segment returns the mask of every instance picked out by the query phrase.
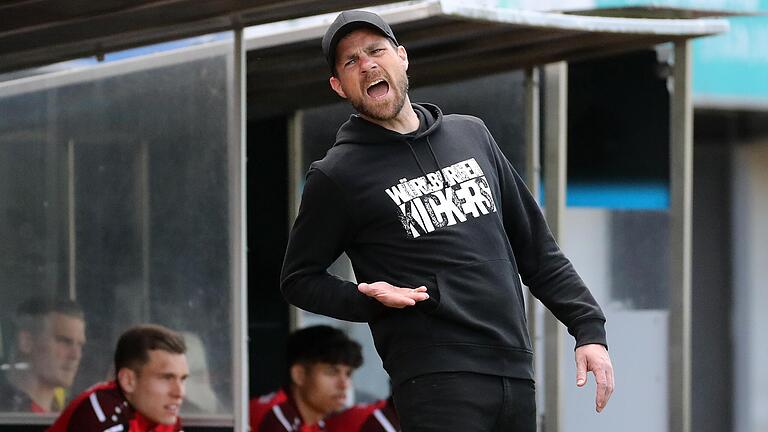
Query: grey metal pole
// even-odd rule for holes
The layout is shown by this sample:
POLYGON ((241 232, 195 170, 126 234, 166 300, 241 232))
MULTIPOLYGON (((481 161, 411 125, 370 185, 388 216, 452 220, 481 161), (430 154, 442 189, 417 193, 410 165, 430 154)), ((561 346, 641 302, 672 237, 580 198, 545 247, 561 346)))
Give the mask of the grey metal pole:
MULTIPOLYGON (((293 113, 288 122, 288 169, 289 227, 291 227, 297 216, 301 199, 301 190, 304 173, 303 162, 304 164, 303 151, 303 135, 302 131, 304 115, 302 110, 293 113)), ((301 310, 291 304, 289 307, 289 327, 290 331, 294 331, 302 326, 302 314, 301 310)))
POLYGON ((71 300, 77 300, 76 279, 77 275, 76 271, 77 255, 76 230, 76 196, 75 185, 76 175, 75 170, 76 166, 75 155, 75 143, 73 139, 70 139, 67 144, 67 235, 68 251, 67 255, 68 265, 68 295, 71 300))
MULTIPOLYGON (((566 203, 565 204, 567 152, 567 63, 561 62, 544 66, 546 88, 545 99, 545 129, 544 133, 545 171, 544 177, 546 218, 555 240, 561 244, 566 203)), ((544 321, 545 367, 545 395, 544 432, 560 432, 561 426, 563 393, 562 388, 563 379, 562 362, 562 332, 561 325, 551 313, 546 313, 544 321)))
MULTIPOLYGON (((539 92, 539 72, 537 68, 527 68, 525 72, 525 98, 524 105, 526 127, 525 132, 526 154, 526 183, 533 196, 539 201, 540 173, 540 148, 539 117, 540 113, 539 92)), ((537 330, 536 313, 536 300, 529 290, 526 294, 528 331, 531 338, 532 348, 535 352, 537 330)))
MULTIPOLYGON (((144 299, 150 299, 151 261, 151 199, 149 163, 149 145, 147 141, 142 139, 139 145, 137 157, 137 173, 138 181, 137 190, 139 210, 141 216, 139 222, 139 227, 141 242, 141 292, 144 299)), ((150 306, 148 301, 144 301, 142 305, 141 315, 143 319, 150 320, 150 306)))
MULTIPOLYGON (((43 286, 50 290, 56 290, 55 295, 62 295, 58 292, 59 278, 61 272, 59 255, 62 242, 67 245, 69 260, 67 270, 70 281, 68 294, 70 299, 76 300, 76 287, 74 283, 75 270, 74 261, 75 255, 69 254, 73 249, 75 239, 74 235, 67 238, 61 235, 58 229, 52 228, 58 226, 62 213, 73 217, 76 208, 74 200, 74 171, 65 171, 67 188, 67 200, 71 197, 73 201, 67 201, 62 212, 60 201, 54 197, 59 197, 62 180, 59 163, 46 163, 45 168, 45 173, 43 177, 45 186, 45 200, 43 204, 46 209, 44 213, 46 230, 44 245, 45 266, 43 273, 44 279, 43 286), (73 187, 69 188, 70 183, 73 187)), ((45 106, 46 123, 44 143, 45 147, 46 160, 59 161, 61 139, 59 133, 59 123, 58 118, 60 111, 59 92, 53 91, 47 91, 45 97, 46 101, 45 106)), ((67 150, 73 145, 74 141, 70 138, 68 142, 67 150)), ((74 154, 67 152, 66 156, 69 169, 69 158, 74 154)), ((74 224, 67 226, 74 228, 74 224)), ((74 168, 74 160, 71 167, 74 168)))
POLYGON ((232 99, 229 147, 230 197, 230 216, 231 266, 232 282, 231 286, 233 350, 232 362, 234 425, 235 432, 248 431, 248 335, 247 308, 248 304, 247 267, 247 211, 246 134, 246 56, 242 26, 234 31, 234 52, 232 92, 232 99))
POLYGON ((293 113, 288 122, 288 184, 289 206, 289 222, 292 224, 298 213, 301 197, 301 187, 304 174, 303 163, 303 134, 302 132, 304 113, 300 110, 293 113))
POLYGON ((671 100, 670 151, 670 291, 669 318, 669 432, 690 432, 691 428, 691 267, 693 143, 692 135, 691 74, 690 41, 675 42, 674 52, 673 87, 671 100))
MULTIPOLYGON (((527 68, 525 72, 525 78, 524 85, 525 89, 524 112, 525 117, 526 169, 526 184, 534 197, 540 204, 540 176, 541 172, 540 159, 540 117, 539 78, 540 72, 539 68, 527 68)), ((535 354, 539 343, 539 317, 542 309, 540 304, 529 289, 525 294, 528 331, 531 341, 531 348, 535 354)), ((541 407, 537 411, 537 431, 541 426, 541 407)), ((537 381, 542 376, 541 372, 535 367, 537 381)))

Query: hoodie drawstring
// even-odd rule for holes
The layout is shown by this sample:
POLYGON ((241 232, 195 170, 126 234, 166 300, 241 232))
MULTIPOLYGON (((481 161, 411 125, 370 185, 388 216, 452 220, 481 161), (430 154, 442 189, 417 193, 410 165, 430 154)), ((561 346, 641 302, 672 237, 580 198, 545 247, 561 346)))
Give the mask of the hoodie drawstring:
POLYGON ((426 142, 431 154, 432 154, 434 161, 436 165, 441 178, 443 184, 443 188, 444 188, 448 187, 440 164, 438 159, 431 145, 429 138, 429 136, 426 137, 426 142))
POLYGON ((421 163, 418 157, 415 152, 410 140, 406 138, 406 142, 418 166, 421 171, 426 179, 427 179, 427 173, 421 163))
MULTIPOLYGON (((448 187, 441 166, 437 157, 432 147, 428 135, 426 141, 427 146, 432 156, 442 181, 443 187, 444 188, 448 187)), ((429 179, 427 173, 415 152, 410 139, 406 139, 406 142, 415 160, 425 179, 429 179)))

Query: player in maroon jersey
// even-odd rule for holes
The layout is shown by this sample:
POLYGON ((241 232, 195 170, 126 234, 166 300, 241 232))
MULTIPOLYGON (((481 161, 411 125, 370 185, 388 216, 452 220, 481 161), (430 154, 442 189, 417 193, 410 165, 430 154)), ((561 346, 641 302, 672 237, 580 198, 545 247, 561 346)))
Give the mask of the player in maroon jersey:
POLYGON ((186 346, 183 339, 178 333, 158 325, 140 325, 127 330, 119 339, 114 357, 116 376, 114 381, 97 385, 81 394, 67 406, 48 432, 181 432, 179 412, 185 392, 185 381, 189 373, 186 356, 186 346))
POLYGON ((285 380, 288 384, 276 392, 253 399, 250 403, 250 418, 251 432, 319 432, 325 430, 325 418, 330 414, 343 408, 346 402, 347 392, 351 387, 351 373, 362 364, 362 354, 360 345, 346 336, 342 331, 329 326, 314 326, 299 330, 292 334, 288 340, 287 355, 288 368, 285 380))
POLYGON ((336 415, 329 417, 326 422, 327 432, 398 432, 401 430, 399 421, 391 396, 390 398, 378 401, 368 404, 358 404, 336 415))

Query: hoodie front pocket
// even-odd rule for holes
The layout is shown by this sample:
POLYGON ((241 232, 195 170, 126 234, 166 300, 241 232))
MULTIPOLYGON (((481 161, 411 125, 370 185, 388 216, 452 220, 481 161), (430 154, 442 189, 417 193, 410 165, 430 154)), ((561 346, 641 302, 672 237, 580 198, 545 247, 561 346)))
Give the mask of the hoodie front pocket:
POLYGON ((436 274, 436 287, 439 303, 432 313, 433 317, 441 321, 447 338, 475 343, 530 349, 530 341, 527 331, 524 305, 522 301, 521 283, 512 263, 505 259, 477 263, 450 269, 436 274))

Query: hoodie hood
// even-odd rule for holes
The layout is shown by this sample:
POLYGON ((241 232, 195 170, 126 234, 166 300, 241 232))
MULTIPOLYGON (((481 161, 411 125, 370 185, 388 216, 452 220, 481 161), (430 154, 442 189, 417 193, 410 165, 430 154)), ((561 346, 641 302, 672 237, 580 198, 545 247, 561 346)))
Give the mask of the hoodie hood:
POLYGON ((342 125, 337 134, 334 146, 346 144, 380 145, 385 144, 389 145, 418 140, 431 134, 441 125, 443 116, 442 112, 436 105, 424 103, 425 104, 413 104, 412 106, 420 120, 420 124, 425 124, 426 128, 420 126, 416 134, 403 134, 390 130, 371 122, 356 114, 352 115, 349 120, 342 125))

